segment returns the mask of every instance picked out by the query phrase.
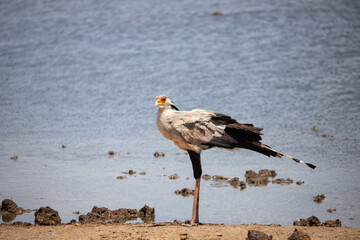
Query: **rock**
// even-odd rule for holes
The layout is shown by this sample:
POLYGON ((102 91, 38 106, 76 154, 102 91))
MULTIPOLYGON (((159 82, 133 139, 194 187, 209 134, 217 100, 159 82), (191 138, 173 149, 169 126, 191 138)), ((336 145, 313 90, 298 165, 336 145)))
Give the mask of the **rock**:
POLYGON ((124 174, 132 175, 136 174, 136 171, 134 171, 130 169, 128 172, 121 172, 124 174))
POLYGON ((215 16, 220 16, 225 15, 223 13, 219 11, 216 11, 211 14, 215 16))
POLYGON ((320 221, 316 216, 312 216, 306 219, 300 219, 300 221, 295 221, 293 222, 293 226, 320 226, 320 221))
POLYGON ((329 134, 323 134, 322 137, 325 138, 333 138, 333 136, 329 134))
POLYGON ((113 151, 109 151, 108 154, 108 155, 112 156, 116 154, 117 153, 113 151))
POLYGON ((177 174, 172 174, 174 175, 170 175, 169 178, 169 179, 174 180, 179 178, 181 177, 177 174))
POLYGON ((44 225, 60 225, 61 223, 61 219, 57 211, 54 210, 47 206, 48 207, 42 207, 35 212, 35 224, 44 225))
POLYGON ((240 186, 240 181, 238 177, 235 177, 229 180, 228 179, 228 183, 232 186, 235 187, 235 188, 240 186))
POLYGON ((202 177, 202 179, 206 180, 210 180, 211 178, 211 176, 207 174, 204 174, 202 177))
POLYGON ((246 183, 242 181, 240 181, 240 190, 244 190, 246 187, 246 183))
POLYGON ((123 180, 121 179, 127 179, 127 177, 125 176, 117 176, 117 179, 123 180))
POLYGON ((304 232, 297 229, 295 229, 294 233, 287 239, 290 240, 311 240, 310 236, 304 232))
POLYGON ((261 186, 265 186, 270 182, 268 178, 271 177, 273 178, 274 177, 277 175, 275 171, 275 170, 262 169, 257 173, 252 170, 250 170, 246 171, 245 176, 244 174, 247 183, 250 185, 261 186))
POLYGON ((181 189, 183 190, 176 190, 175 193, 177 195, 181 195, 185 197, 192 195, 194 195, 194 190, 186 188, 181 189))
POLYGON ((318 131, 319 129, 320 128, 316 125, 314 126, 313 126, 312 130, 314 131, 318 131))
POLYGON ((150 217, 155 215, 155 209, 150 207, 146 205, 144 205, 144 207, 139 210, 138 213, 140 217, 150 217))
POLYGON ((5 212, 17 214, 21 212, 21 209, 18 208, 17 204, 13 201, 9 199, 5 199, 2 201, 1 210, 5 212))
POLYGON ((235 177, 231 179, 228 182, 229 184, 235 188, 240 187, 241 191, 242 190, 246 188, 246 186, 245 182, 241 181, 240 181, 238 177, 235 177))
POLYGON ((246 240, 271 240, 273 239, 272 235, 269 236, 263 232, 258 231, 254 230, 249 230, 248 233, 248 238, 247 236, 246 240))
POLYGON ((215 175, 211 178, 216 181, 221 181, 228 180, 228 178, 223 176, 217 175, 215 175))
POLYGON ((13 160, 18 160, 18 156, 16 155, 15 155, 10 158, 13 160))
POLYGON ((246 181, 249 185, 262 186, 266 186, 270 181, 269 182, 268 177, 254 177, 252 178, 247 178, 246 181))
POLYGON ((289 178, 285 179, 281 178, 273 180, 272 179, 272 183, 281 184, 292 184, 293 182, 293 180, 289 178))
POLYGON ((138 174, 142 175, 146 175, 146 172, 141 172, 138 174))
POLYGON ((313 201, 317 203, 321 203, 325 198, 325 195, 323 194, 319 194, 321 195, 318 195, 314 197, 313 196, 313 201))
POLYGON ((262 176, 274 178, 277 174, 275 170, 274 170, 263 169, 259 171, 260 176, 262 176))
POLYGON ((328 227, 341 227, 342 225, 341 221, 338 219, 334 220, 328 220, 322 223, 321 226, 328 227))
POLYGON ((60 147, 65 148, 66 148, 66 145, 63 145, 60 147))
POLYGON ((300 186, 306 182, 303 181, 297 181, 296 184, 300 186))
POLYGON ((155 152, 154 155, 156 157, 164 157, 165 155, 165 153, 161 152, 155 152))
POLYGON ((331 213, 337 210, 335 209, 328 209, 327 212, 331 213))

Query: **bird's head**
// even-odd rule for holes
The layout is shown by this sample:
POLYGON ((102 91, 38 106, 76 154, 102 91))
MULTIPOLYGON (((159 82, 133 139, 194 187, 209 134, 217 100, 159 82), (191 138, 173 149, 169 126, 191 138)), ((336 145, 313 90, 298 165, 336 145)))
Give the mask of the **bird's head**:
POLYGON ((166 96, 164 95, 160 95, 155 97, 155 107, 161 108, 165 108, 170 106, 172 105, 172 101, 166 96))

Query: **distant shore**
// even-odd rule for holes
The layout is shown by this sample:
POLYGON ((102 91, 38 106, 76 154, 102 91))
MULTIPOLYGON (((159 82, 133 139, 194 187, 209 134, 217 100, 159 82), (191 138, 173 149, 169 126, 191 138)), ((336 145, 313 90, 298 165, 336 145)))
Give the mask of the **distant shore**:
POLYGON ((27 239, 184 239, 246 239, 249 230, 256 230, 273 236, 273 239, 288 239, 294 232, 297 229, 308 235, 312 239, 342 239, 347 240, 356 239, 360 239, 360 228, 336 227, 332 228, 326 227, 311 227, 289 226, 263 225, 229 225, 207 224, 191 227, 184 226, 176 223, 154 223, 150 224, 142 223, 130 224, 108 223, 104 224, 94 223, 90 223, 84 224, 77 223, 73 224, 65 224, 54 226, 50 226, 30 225, 32 226, 0 224, 0 239, 6 240, 27 239))

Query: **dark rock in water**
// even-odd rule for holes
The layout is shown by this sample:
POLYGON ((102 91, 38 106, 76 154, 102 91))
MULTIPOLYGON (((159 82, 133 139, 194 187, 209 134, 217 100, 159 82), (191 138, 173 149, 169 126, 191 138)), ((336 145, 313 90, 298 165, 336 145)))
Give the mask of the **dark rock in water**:
POLYGON ((174 180, 179 178, 181 177, 177 174, 172 174, 174 175, 170 175, 169 178, 169 179, 174 180))
POLYGON ((11 213, 17 214, 17 213, 21 212, 21 209, 18 208, 17 204, 13 201, 9 199, 5 199, 2 201, 1 210, 6 212, 11 213))
POLYGON ((215 16, 220 16, 225 15, 223 13, 219 11, 216 11, 211 14, 215 16))
POLYGON ((254 230, 249 230, 248 233, 248 238, 247 236, 246 240, 271 240, 273 239, 272 235, 268 236, 268 235, 262 232, 254 230))
POLYGON ((293 180, 289 178, 285 179, 281 178, 273 180, 272 179, 272 183, 283 184, 292 184, 293 182, 293 180))
POLYGON ((136 171, 134 171, 131 169, 127 172, 121 172, 124 174, 132 175, 136 174, 136 171))
POLYGON ((322 137, 325 138, 333 138, 333 136, 329 134, 323 134, 322 137))
POLYGON ((253 177, 251 178, 247 178, 246 181, 249 185, 262 186, 266 186, 270 181, 269 182, 268 177, 253 177))
POLYGON ((47 206, 48 207, 42 207, 35 212, 35 224, 44 225, 60 225, 61 223, 61 219, 58 213, 58 212, 47 206))
POLYGON ((80 215, 79 218, 79 222, 81 223, 98 222, 119 222, 123 223, 127 221, 134 220, 135 220, 139 217, 143 218, 150 217, 154 220, 155 214, 155 209, 149 207, 145 205, 145 206, 138 211, 135 209, 128 209, 122 208, 115 210, 109 210, 108 208, 104 207, 100 207, 94 206, 91 212, 90 212, 85 215, 80 215))
POLYGON ((155 209, 150 207, 146 205, 143 205, 145 206, 138 211, 140 217, 150 217, 155 215, 155 209))
POLYGON ((221 181, 228 180, 228 178, 223 176, 217 175, 215 175, 211 178, 216 181, 221 181))
POLYGON ((141 172, 138 174, 142 175, 146 175, 146 172, 141 172))
POLYGON ((317 203, 321 203, 325 198, 325 195, 323 194, 319 194, 321 195, 318 195, 314 197, 313 196, 313 201, 317 203))
POLYGON ((17 215, 22 215, 20 214, 28 213, 32 211, 31 209, 25 209, 21 207, 18 207, 16 203, 13 201, 9 199, 4 199, 2 202, 0 210, 0 215, 1 213, 3 217, 3 219, 5 215, 9 215, 5 218, 12 218, 11 214, 12 215, 15 215, 15 216, 14 219, 16 216, 17 215))
POLYGON ((65 148, 66 148, 66 145, 63 145, 60 147, 65 148))
POLYGON ((227 182, 232 186, 235 187, 235 188, 240 186, 240 181, 238 177, 235 177, 231 179, 227 182))
POLYGON ((337 210, 335 209, 328 209, 327 212, 331 213, 337 210))
POLYGON ((177 190, 176 189, 175 194, 184 196, 185 197, 192 195, 194 195, 194 193, 195 191, 191 189, 185 188, 181 189, 183 190, 177 190))
POLYGON ((240 181, 240 189, 243 190, 246 188, 246 183, 242 181, 240 181))
POLYGON ((304 232, 297 229, 295 229, 294 233, 287 239, 290 240, 311 240, 310 236, 304 232))
POLYGON ((312 216, 306 219, 300 219, 300 221, 295 221, 293 222, 293 226, 320 226, 320 221, 316 216, 312 216))
POLYGON ((211 178, 211 176, 207 174, 204 174, 202 177, 202 179, 206 180, 210 180, 211 178))
POLYGON ((296 184, 300 186, 306 182, 303 181, 297 181, 296 184))
POLYGON ((263 169, 259 171, 260 176, 269 177, 274 178, 277 174, 275 170, 274 170, 263 169))
POLYGON ((273 178, 274 177, 277 175, 275 171, 275 170, 262 169, 257 173, 251 170, 246 171, 245 176, 244 174, 247 183, 250 185, 261 186, 265 186, 270 182, 268 178, 271 177, 273 178))
POLYGON ((320 128, 316 125, 314 126, 313 126, 312 130, 314 131, 318 131, 319 129, 320 128))
POLYGON ((165 153, 161 152, 155 152, 154 155, 154 157, 164 157, 165 155, 165 153))
POLYGON ((246 188, 246 183, 242 181, 240 181, 238 177, 235 177, 227 181, 229 184, 235 188, 240 187, 241 191, 242 190, 246 188))
POLYGON ((16 155, 15 155, 10 158, 13 160, 18 160, 18 156, 16 155))
POLYGON ((110 150, 108 153, 108 155, 112 156, 116 154, 116 152, 110 150))
POLYGON ((127 179, 127 177, 125 176, 117 176, 117 179, 123 180, 121 179, 127 179))
POLYGON ((338 219, 334 220, 328 220, 322 223, 321 226, 328 227, 341 227, 342 225, 341 221, 338 219))

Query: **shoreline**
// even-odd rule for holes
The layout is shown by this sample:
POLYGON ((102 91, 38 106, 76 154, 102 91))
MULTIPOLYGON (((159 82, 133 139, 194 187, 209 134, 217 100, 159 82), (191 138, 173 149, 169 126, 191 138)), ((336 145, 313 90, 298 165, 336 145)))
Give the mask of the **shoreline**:
POLYGON ((311 239, 360 239, 360 228, 340 227, 313 227, 291 226, 265 225, 252 224, 248 225, 234 225, 212 224, 207 223, 196 226, 190 227, 174 222, 163 222, 161 223, 133 223, 129 224, 113 223, 88 223, 82 224, 78 223, 72 224, 64 224, 53 226, 31 225, 30 226, 18 225, 0 224, 0 239, 90 239, 184 239, 246 239, 249 230, 253 230, 260 231, 273 236, 273 239, 287 239, 294 233, 295 229, 299 230, 309 235, 311 239))

